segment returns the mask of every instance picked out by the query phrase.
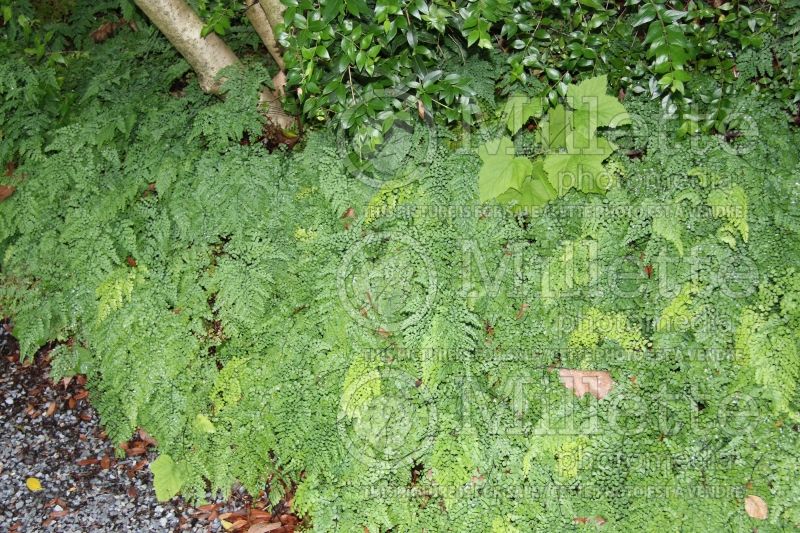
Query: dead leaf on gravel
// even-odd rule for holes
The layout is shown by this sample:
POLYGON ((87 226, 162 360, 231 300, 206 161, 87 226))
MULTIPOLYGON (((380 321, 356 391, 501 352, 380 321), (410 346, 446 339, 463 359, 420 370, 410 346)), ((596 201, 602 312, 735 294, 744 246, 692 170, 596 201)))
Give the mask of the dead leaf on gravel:
POLYGON ((213 504, 207 504, 199 506, 196 509, 200 511, 206 512, 210 512, 217 509, 219 506, 218 502, 213 504))
POLYGON ((249 514, 249 519, 251 524, 259 523, 264 522, 269 522, 272 517, 272 514, 266 511, 256 509, 252 509, 249 514))
POLYGON ((82 389, 74 394, 75 401, 76 400, 81 400, 87 397, 88 397, 88 391, 84 389, 82 389))
POLYGON ((608 371, 587 371, 572 369, 562 369, 559 370, 560 381, 569 389, 573 390, 577 398, 581 398, 587 393, 589 393, 599 400, 603 399, 612 390, 614 383, 608 371))
POLYGON ((67 515, 71 512, 63 509, 62 511, 53 511, 49 514, 47 519, 42 522, 42 526, 46 528, 53 522, 57 519, 67 515))
POLYGON ((55 401, 51 401, 50 403, 49 401, 48 407, 45 413, 46 418, 47 417, 52 417, 55 412, 57 408, 57 405, 55 401))
POLYGON ((765 501, 761 497, 754 495, 748 495, 745 499, 744 505, 746 513, 753 518, 761 520, 765 520, 768 515, 768 507, 765 501))
POLYGON ((279 522, 277 523, 263 523, 252 525, 250 527, 247 531, 247 533, 265 533, 272 532, 283 527, 279 522))
POLYGON ((62 499, 58 497, 54 498, 53 498, 47 502, 46 506, 55 506, 57 505, 64 509, 68 507, 67 506, 66 502, 62 499))
POLYGON ((134 441, 130 443, 126 442, 121 444, 120 447, 125 451, 127 456, 132 456, 145 455, 147 451, 145 442, 139 441, 134 441))

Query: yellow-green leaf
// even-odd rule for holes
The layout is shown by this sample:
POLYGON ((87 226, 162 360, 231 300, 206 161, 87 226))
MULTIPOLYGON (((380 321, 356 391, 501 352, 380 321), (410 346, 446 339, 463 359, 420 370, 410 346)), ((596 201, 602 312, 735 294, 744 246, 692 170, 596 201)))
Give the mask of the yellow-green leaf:
POLYGON ((161 454, 157 459, 150 464, 150 469, 153 474, 153 483, 158 501, 166 501, 177 495, 183 485, 187 476, 187 470, 185 465, 175 463, 173 459, 167 454, 161 454))
POLYGON ((26 486, 29 490, 33 492, 37 492, 43 490, 43 488, 39 479, 35 477, 28 477, 26 480, 26 486))

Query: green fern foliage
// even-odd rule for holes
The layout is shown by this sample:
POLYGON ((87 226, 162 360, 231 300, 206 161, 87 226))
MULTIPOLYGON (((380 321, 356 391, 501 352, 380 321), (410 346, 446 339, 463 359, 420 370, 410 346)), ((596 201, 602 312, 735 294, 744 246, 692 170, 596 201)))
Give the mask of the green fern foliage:
MULTIPOLYGON (((603 76, 564 86, 562 101, 516 103, 465 141, 454 131, 420 127, 383 168, 380 183, 366 179, 333 129, 307 130, 301 146, 269 152, 252 140, 262 126, 257 114, 242 112, 256 100, 264 72, 230 74, 224 102, 181 82, 189 69, 163 39, 144 26, 137 32, 124 29, 90 53, 65 57, 70 69, 54 64, 26 70, 27 55, 0 66, 1 108, 9 116, 0 139, 0 163, 9 170, 0 183, 15 190, 0 202, 0 314, 11 318, 24 358, 53 341, 53 376, 83 372, 109 437, 120 444, 142 427, 157 440, 159 457, 151 466, 159 499, 180 493, 195 502, 240 483, 253 495, 264 489, 275 504, 293 493, 292 507, 314 531, 657 531, 784 531, 800 527, 800 490, 797 483, 800 286, 795 266, 800 260, 796 188, 800 135, 780 104, 762 95, 737 96, 734 104, 758 126, 758 135, 678 137, 679 122, 664 119, 661 104, 647 96, 611 97, 603 76), (559 379, 564 369, 605 372, 614 384, 607 396, 577 395, 559 379), (765 522, 749 517, 742 502, 752 493, 770 507, 765 522), (586 179, 569 185, 558 176, 584 168, 586 179)), ((589 1, 563 7, 598 10, 599 3, 589 1)), ((677 72, 680 61, 672 49, 667 72, 677 72)), ((489 84, 482 97, 497 98, 489 84)))

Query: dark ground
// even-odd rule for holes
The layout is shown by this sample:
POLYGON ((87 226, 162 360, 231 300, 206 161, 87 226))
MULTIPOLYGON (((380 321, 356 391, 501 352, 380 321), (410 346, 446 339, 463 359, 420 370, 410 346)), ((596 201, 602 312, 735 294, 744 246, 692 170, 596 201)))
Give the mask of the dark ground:
POLYGON ((9 332, 8 323, 0 323, 0 531, 19 532, 57 531, 62 532, 97 531, 121 532, 215 531, 292 533, 298 520, 285 512, 285 505, 270 509, 264 496, 254 501, 239 488, 228 501, 209 498, 213 503, 196 508, 189 506, 180 497, 161 504, 156 500, 148 463, 156 457, 152 439, 141 431, 124 446, 127 457, 117 460, 112 445, 106 438, 85 388, 85 377, 79 376, 67 382, 50 382, 48 349, 41 349, 34 361, 20 364, 17 344, 9 332), (33 492, 25 485, 29 477, 39 479, 42 489, 33 492))

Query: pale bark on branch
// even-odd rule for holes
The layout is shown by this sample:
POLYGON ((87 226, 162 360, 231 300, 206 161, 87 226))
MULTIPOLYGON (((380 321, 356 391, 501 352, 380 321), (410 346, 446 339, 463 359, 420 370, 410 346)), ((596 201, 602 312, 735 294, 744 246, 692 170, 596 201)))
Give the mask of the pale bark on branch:
POLYGON ((273 29, 264 11, 258 2, 250 4, 249 0, 245 0, 246 12, 247 17, 257 32, 268 51, 275 61, 280 71, 285 71, 285 65, 279 45, 276 40, 273 29))
POLYGON ((279 25, 283 23, 283 15, 286 7, 278 0, 258 0, 274 32, 279 25))
POLYGON ((220 84, 217 77, 221 69, 239 62, 236 55, 218 35, 211 33, 201 38, 202 21, 184 0, 134 0, 137 5, 167 38, 192 67, 196 73, 201 87, 205 92, 218 93, 220 84))
MULTIPOLYGON (((183 0, 134 0, 137 5, 167 38, 192 67, 196 73, 201 87, 206 92, 219 94, 221 82, 218 77, 221 69, 239 63, 237 56, 218 35, 211 33, 201 38, 203 23, 189 5, 183 0)), ((286 114, 281 105, 280 99, 285 81, 285 76, 282 70, 273 79, 276 88, 275 93, 265 88, 261 93, 259 102, 261 106, 268 105, 265 114, 272 123, 284 129, 290 128, 296 124, 296 119, 286 114)))

